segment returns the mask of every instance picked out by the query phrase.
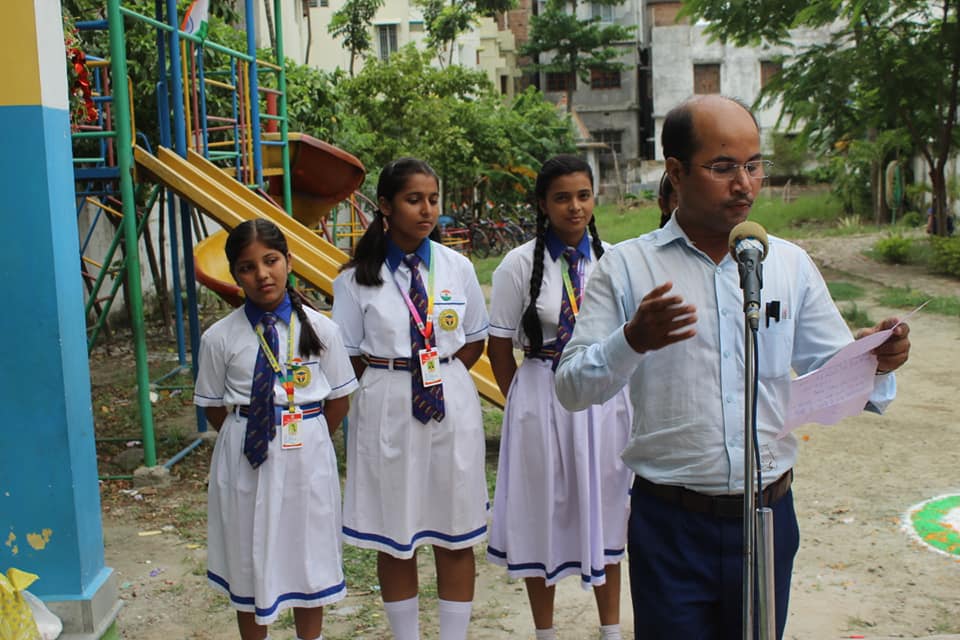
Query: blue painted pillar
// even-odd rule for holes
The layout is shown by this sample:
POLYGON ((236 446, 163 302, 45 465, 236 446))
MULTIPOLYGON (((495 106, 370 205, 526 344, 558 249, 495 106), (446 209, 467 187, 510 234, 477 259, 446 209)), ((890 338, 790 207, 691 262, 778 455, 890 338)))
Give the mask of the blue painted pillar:
POLYGON ((78 247, 67 96, 66 62, 59 1, 20 0, 5 4, 4 18, 0 23, 0 58, 10 61, 0 92, 0 218, 4 222, 0 240, 0 277, 5 287, 0 323, 0 572, 11 566, 40 575, 30 590, 43 598, 63 620, 65 634, 99 638, 111 625, 119 607, 111 569, 105 567, 78 247))

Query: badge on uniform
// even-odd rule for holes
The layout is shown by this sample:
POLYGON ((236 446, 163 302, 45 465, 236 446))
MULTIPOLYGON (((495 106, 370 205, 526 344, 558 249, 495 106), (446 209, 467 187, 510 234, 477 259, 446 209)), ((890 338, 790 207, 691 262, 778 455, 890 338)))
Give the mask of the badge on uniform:
POLYGON ((451 309, 446 309, 441 311, 438 317, 438 323, 441 328, 446 331, 451 331, 456 330, 459 324, 459 317, 455 310, 451 309))
POLYGON ((295 386, 301 388, 308 386, 311 381, 311 374, 309 368, 304 365, 294 367, 292 374, 295 386))
POLYGON ((300 430, 302 427, 303 414, 300 410, 292 411, 284 410, 281 415, 281 445, 282 449, 297 449, 302 447, 303 443, 300 430))
POLYGON ((442 380, 440 375, 439 356, 437 349, 433 348, 419 350, 419 355, 422 383, 424 387, 428 387, 441 384, 442 380))

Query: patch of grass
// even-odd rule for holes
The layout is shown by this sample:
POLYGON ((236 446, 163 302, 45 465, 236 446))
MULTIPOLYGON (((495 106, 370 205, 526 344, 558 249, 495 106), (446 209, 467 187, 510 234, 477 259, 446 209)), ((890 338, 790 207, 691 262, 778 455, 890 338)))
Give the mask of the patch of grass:
POLYGON ((503 416, 503 411, 487 401, 483 399, 482 404, 482 412, 485 437, 489 440, 494 438, 498 439, 501 432, 503 416))
POLYGON ((847 616, 846 625, 847 630, 859 630, 872 628, 876 626, 876 623, 868 620, 863 619, 857 616, 847 616))
POLYGON ((367 591, 379 591, 379 584, 377 573, 377 551, 362 549, 351 545, 343 544, 343 560, 345 579, 352 590, 367 591))
POLYGON ((927 300, 931 301, 924 307, 923 311, 956 317, 960 317, 960 298, 953 296, 934 296, 908 288, 888 288, 881 293, 878 301, 884 305, 897 308, 914 309, 927 300))
POLYGON ((288 609, 283 611, 271 626, 276 629, 290 629, 294 628, 295 624, 293 613, 293 609, 288 609))
POLYGON ((871 327, 877 324, 871 319, 866 311, 858 307, 855 301, 840 308, 841 315, 847 323, 852 329, 871 327))
POLYGON ((951 612, 943 608, 939 608, 937 619, 934 623, 928 630, 932 633, 939 635, 956 634, 960 633, 960 621, 958 621, 955 612, 951 612))
POLYGON ((862 298, 865 294, 865 290, 860 286, 847 282, 839 281, 828 282, 827 286, 831 296, 836 302, 845 301, 850 301, 862 298))
POLYGON ((492 274, 504 256, 498 255, 481 259, 477 258, 471 258, 476 272, 478 280, 481 285, 490 285, 492 282, 492 274))

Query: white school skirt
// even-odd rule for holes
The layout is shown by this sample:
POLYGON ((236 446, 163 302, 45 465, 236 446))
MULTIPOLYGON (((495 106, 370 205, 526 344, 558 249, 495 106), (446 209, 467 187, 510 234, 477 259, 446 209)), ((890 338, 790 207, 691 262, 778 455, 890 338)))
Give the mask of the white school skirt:
POLYGON ((255 613, 257 624, 270 625, 283 610, 293 607, 319 607, 345 598, 346 588, 342 569, 340 491, 335 453, 323 414, 307 419, 302 426, 303 448, 282 451, 280 428, 269 445, 267 459, 258 469, 254 470, 242 452, 247 420, 231 412, 219 432, 212 459, 208 492, 208 579, 211 585, 226 594, 235 610, 255 613))
POLYGON ((584 589, 606 583, 605 566, 621 561, 625 553, 631 473, 619 457, 629 437, 632 411, 626 388, 604 404, 571 414, 559 404, 554 386, 554 374, 548 361, 526 358, 517 371, 509 389, 503 423, 491 533, 486 557, 493 563, 506 567, 511 578, 544 578, 549 587, 569 575, 579 575, 584 589))
POLYGON ((432 420, 424 424, 413 418, 411 410, 411 376, 409 372, 366 368, 350 406, 344 510, 344 539, 349 544, 386 553, 397 558, 411 558, 418 546, 433 545, 449 549, 469 548, 486 538, 488 499, 485 476, 485 442, 478 392, 461 360, 455 358, 441 366, 446 417, 440 422, 432 420))

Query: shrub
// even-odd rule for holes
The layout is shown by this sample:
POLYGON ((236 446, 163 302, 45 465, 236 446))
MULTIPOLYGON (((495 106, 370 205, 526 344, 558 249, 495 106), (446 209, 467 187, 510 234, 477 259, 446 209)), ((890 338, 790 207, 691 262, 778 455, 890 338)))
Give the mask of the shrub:
POLYGON ((926 217, 922 214, 916 211, 909 211, 902 216, 900 221, 903 226, 913 228, 922 226, 926 224, 926 217))
POLYGON ((878 258, 884 262, 894 264, 904 264, 908 261, 911 245, 911 241, 898 234, 894 234, 878 241, 873 247, 873 254, 878 258))
POLYGON ((934 237, 930 239, 932 251, 930 262, 930 266, 933 271, 960 278, 960 237, 934 237))

